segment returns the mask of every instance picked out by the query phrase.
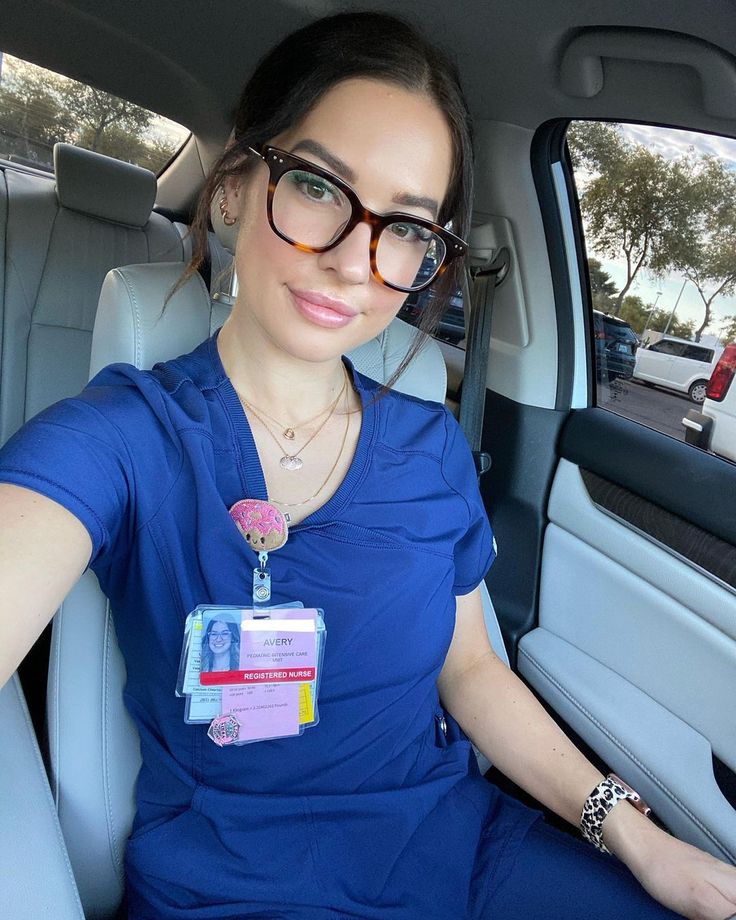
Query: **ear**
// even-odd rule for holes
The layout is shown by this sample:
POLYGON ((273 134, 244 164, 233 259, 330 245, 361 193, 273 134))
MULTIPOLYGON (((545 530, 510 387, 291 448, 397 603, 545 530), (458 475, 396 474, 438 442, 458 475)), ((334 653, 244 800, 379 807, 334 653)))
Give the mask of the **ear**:
POLYGON ((235 252, 240 216, 244 198, 239 180, 233 177, 225 180, 221 189, 217 191, 211 202, 210 212, 213 229, 224 248, 231 253, 235 252), (236 219, 233 225, 226 225, 223 220, 223 216, 220 207, 220 203, 223 197, 223 191, 228 214, 232 218, 236 219))
POLYGON ((241 194, 241 180, 236 177, 229 177, 223 182, 223 187, 228 207, 228 212, 231 217, 236 219, 240 217, 240 210, 243 197, 241 194))

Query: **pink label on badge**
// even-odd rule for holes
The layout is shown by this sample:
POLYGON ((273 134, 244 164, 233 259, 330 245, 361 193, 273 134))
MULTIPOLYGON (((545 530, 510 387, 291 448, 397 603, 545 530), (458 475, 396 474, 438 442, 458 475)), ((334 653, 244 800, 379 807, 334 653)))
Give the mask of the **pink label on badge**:
POLYGON ((251 687, 224 687, 222 691, 222 711, 236 718, 239 725, 238 742, 253 741, 299 734, 299 687, 295 684, 271 684, 251 687))

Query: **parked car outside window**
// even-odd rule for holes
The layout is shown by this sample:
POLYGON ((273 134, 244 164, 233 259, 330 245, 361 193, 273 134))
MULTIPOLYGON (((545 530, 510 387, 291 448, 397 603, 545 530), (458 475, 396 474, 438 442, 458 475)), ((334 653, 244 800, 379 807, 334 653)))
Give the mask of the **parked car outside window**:
POLYGON ((686 441, 704 449, 708 449, 719 456, 736 461, 736 386, 733 382, 736 375, 736 344, 727 345, 714 370, 707 387, 706 396, 701 411, 691 410, 683 420, 683 425, 686 430, 686 441))
POLYGON ((597 310, 593 310, 596 359, 596 374, 598 382, 617 379, 631 379, 635 364, 635 354, 639 344, 639 339, 631 326, 625 321, 597 310))
POLYGON ((706 389, 715 365, 716 357, 716 349, 674 337, 665 337, 647 347, 637 351, 633 378, 651 385, 658 385, 677 392, 687 393, 694 403, 702 404, 706 396, 706 389))

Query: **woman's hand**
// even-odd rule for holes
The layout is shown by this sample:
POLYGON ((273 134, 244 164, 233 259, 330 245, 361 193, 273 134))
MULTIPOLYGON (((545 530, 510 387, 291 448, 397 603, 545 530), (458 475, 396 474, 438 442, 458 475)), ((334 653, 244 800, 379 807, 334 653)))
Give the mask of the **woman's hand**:
POLYGON ((706 853, 661 831, 663 841, 651 855, 651 859, 638 876, 641 883, 654 897, 667 906, 692 920, 723 920, 736 914, 736 869, 706 853))
POLYGON ((736 914, 736 869, 697 848, 674 837, 659 828, 632 808, 621 803, 609 814, 604 823, 604 843, 626 863, 645 889, 661 903, 691 920, 725 920, 736 914))

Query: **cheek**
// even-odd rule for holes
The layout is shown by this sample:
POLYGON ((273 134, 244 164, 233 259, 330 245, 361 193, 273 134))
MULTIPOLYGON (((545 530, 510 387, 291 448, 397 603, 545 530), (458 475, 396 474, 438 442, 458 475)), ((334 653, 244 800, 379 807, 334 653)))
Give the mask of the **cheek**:
POLYGON ((380 322, 386 325, 394 318, 400 309, 408 295, 375 283, 372 302, 373 307, 372 312, 380 322))

